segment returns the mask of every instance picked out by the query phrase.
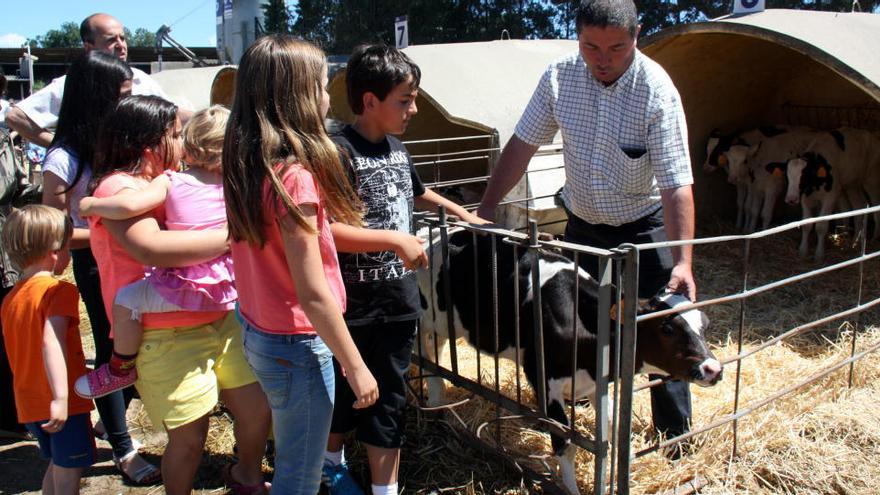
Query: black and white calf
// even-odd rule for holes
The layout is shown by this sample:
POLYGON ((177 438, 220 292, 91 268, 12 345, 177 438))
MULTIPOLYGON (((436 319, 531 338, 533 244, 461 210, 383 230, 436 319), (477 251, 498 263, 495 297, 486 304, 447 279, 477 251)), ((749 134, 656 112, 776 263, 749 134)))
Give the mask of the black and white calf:
MULTIPOLYGON (((830 215, 843 197, 852 209, 865 208, 869 202, 874 205, 880 204, 880 140, 868 131, 850 128, 844 128, 820 134, 809 144, 808 151, 784 163, 775 164, 785 169, 789 185, 784 199, 790 204, 801 203, 803 219, 811 218, 817 206, 819 216, 830 215)), ((814 260, 821 261, 824 257, 825 236, 828 230, 828 222, 818 222, 816 226, 817 242, 814 260)), ((808 256, 810 233, 813 225, 807 225, 802 228, 802 237, 799 252, 802 257, 808 256)), ((880 213, 874 213, 875 224, 874 239, 880 237, 880 213)), ((857 236, 864 235, 864 232, 858 232, 857 236)))
MULTIPOLYGON (((450 234, 448 277, 442 267, 442 250, 435 242, 430 272, 420 271, 419 284, 428 306, 422 321, 422 336, 433 336, 435 331, 441 351, 448 339, 447 319, 452 317, 457 337, 465 337, 472 346, 484 352, 510 355, 515 352, 514 304, 519 306, 520 352, 522 366, 528 380, 534 389, 539 376, 535 347, 534 316, 534 294, 537 289, 541 293, 547 410, 550 417, 564 425, 570 424, 564 408, 566 399, 571 399, 572 346, 577 345, 576 399, 591 397, 595 390, 596 364, 596 323, 598 319, 598 283, 566 257, 548 251, 520 253, 518 274, 511 247, 500 241, 496 241, 498 303, 498 341, 494 336, 495 313, 492 306, 491 238, 479 235, 475 244, 472 232, 459 231, 450 234), (540 287, 532 287, 532 260, 539 255, 540 287), (578 277, 578 316, 574 318, 575 277, 578 277), (444 295, 448 283, 453 307, 449 308, 444 295), (519 301, 514 300, 514 287, 518 287, 519 301), (481 330, 478 342, 475 331, 478 323, 481 330)), ((637 329, 636 371, 658 373, 706 386, 714 385, 722 376, 722 367, 708 349, 701 334, 708 324, 708 318, 700 310, 691 310, 645 321, 637 329)), ((574 467, 575 447, 557 435, 551 435, 554 452, 558 457, 564 487, 571 493, 578 493, 574 467)), ((639 311, 643 313, 672 308, 688 302, 683 296, 669 294, 641 304, 639 311)), ((430 403, 437 405, 444 401, 442 380, 435 378, 428 382, 430 403)), ((436 361, 433 344, 424 341, 421 348, 428 358, 436 361)))

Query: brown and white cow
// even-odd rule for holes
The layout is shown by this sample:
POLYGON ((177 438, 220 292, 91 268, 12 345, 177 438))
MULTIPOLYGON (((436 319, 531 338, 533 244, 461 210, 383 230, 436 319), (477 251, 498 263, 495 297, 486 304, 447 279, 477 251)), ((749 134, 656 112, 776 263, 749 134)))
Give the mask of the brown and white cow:
MULTIPOLYGON (((511 247, 500 241, 496 241, 498 302, 498 340, 494 336, 495 316, 492 306, 491 240, 486 236, 475 236, 465 230, 449 235, 449 257, 448 278, 442 267, 441 248, 435 245, 430 272, 420 272, 419 281, 427 306, 422 322, 423 336, 437 335, 439 349, 443 349, 448 337, 447 319, 452 317, 457 336, 466 338, 470 345, 484 352, 510 355, 515 350, 515 305, 519 306, 520 352, 526 378, 534 388, 539 376, 535 347, 534 316, 534 291, 541 292, 544 353, 548 416, 564 425, 571 425, 564 409, 566 399, 571 399, 572 346, 577 346, 576 399, 592 396, 595 391, 596 363, 596 323, 598 319, 598 282, 564 256, 548 251, 521 253, 517 274, 511 247), (540 282, 537 288, 532 285, 532 260, 538 255, 540 282), (578 316, 573 315, 576 276, 578 280, 578 316), (448 307, 444 296, 448 283, 453 307, 448 307), (478 342, 475 330, 478 323, 481 330, 478 342), (515 300, 514 287, 518 287, 519 301, 515 300)), ((639 325, 637 337, 636 368, 638 372, 654 372, 706 386, 714 385, 722 377, 722 367, 709 350, 702 336, 709 322, 704 312, 693 309, 649 320, 639 325)), ((564 487, 571 493, 578 493, 574 467, 575 448, 564 438, 551 433, 553 451, 557 454, 564 487)), ((639 305, 641 313, 673 308, 689 302, 681 295, 666 294, 639 305)), ((437 405, 444 402, 442 379, 434 378, 428 382, 430 403, 437 405)), ((429 359, 435 360, 433 343, 423 342, 422 349, 429 359)))

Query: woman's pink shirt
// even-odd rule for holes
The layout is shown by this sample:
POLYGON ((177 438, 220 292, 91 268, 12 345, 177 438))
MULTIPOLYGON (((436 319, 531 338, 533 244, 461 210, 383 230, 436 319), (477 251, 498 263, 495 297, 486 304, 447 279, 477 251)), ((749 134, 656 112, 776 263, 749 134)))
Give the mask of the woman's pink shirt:
MULTIPOLYGON (((90 236, 90 245, 98 266, 104 303, 108 318, 112 325, 112 307, 119 289, 126 285, 141 279, 145 276, 144 266, 131 257, 124 247, 117 242, 103 223, 103 219, 93 216, 89 218, 90 236)), ((143 325, 145 329, 156 328, 172 328, 204 325, 223 317, 228 312, 222 311, 198 312, 147 313, 143 314, 143 325)), ((119 172, 105 177, 93 193, 96 198, 113 196, 125 189, 141 190, 149 184, 143 179, 119 172)), ((164 212, 162 208, 157 208, 151 214, 161 224, 163 220, 164 212)))

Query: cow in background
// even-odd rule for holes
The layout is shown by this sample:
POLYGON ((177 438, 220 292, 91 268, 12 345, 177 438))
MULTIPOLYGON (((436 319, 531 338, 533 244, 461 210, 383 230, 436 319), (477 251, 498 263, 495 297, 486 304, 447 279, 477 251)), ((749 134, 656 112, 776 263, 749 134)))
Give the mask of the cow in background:
MULTIPOLYGON (((430 338, 436 335, 438 349, 443 350, 448 339, 447 321, 451 318, 458 336, 466 338, 470 345, 483 352, 510 356, 519 351, 523 369, 529 382, 535 390, 539 375, 534 328, 534 294, 540 290, 545 364, 545 381, 548 416, 564 425, 572 425, 565 411, 565 400, 593 397, 596 380, 596 324, 598 320, 598 282, 564 256, 547 250, 523 252, 519 256, 519 270, 515 271, 515 261, 511 247, 499 239, 496 243, 497 271, 492 274, 492 241, 487 235, 474 235, 466 230, 451 233, 448 240, 449 260, 448 272, 443 269, 442 249, 435 239, 430 269, 419 273, 419 284, 427 306, 421 324, 423 340, 422 353, 431 360, 439 362, 430 338), (496 317, 492 304, 493 278, 498 289, 497 342, 494 332, 496 317), (536 255, 538 259, 540 281, 537 288, 532 285, 532 264, 536 255), (515 305, 519 307, 520 349, 515 348, 515 305), (573 368, 575 372, 576 397, 570 397, 573 368), (577 364, 573 366, 571 349, 577 345, 577 364), (446 289, 451 294, 451 308, 445 299, 446 289), (574 315, 575 296, 578 304, 578 315, 574 315), (478 323, 481 330, 478 341, 476 331, 478 323), (519 300, 514 299, 518 287, 519 300), (575 295, 576 279, 579 291, 575 295)), ((709 350, 702 336, 709 322, 705 314, 698 310, 692 309, 642 322, 637 329, 636 371, 662 374, 706 386, 714 385, 722 378, 722 367, 709 350)), ((564 486, 571 493, 578 493, 574 463, 576 448, 565 438, 551 432, 553 451, 557 457, 564 486)), ((640 314, 677 307, 690 303, 683 295, 665 294, 639 304, 640 314)), ((429 402, 434 405, 444 403, 444 383, 439 377, 428 378, 429 402)))
POLYGON ((747 210, 749 191, 752 181, 750 175, 740 176, 732 174, 729 166, 731 162, 744 162, 750 145, 755 144, 766 138, 785 132, 785 128, 768 126, 743 132, 739 134, 723 134, 718 128, 712 131, 707 142, 706 160, 703 165, 704 172, 711 173, 720 168, 726 172, 728 182, 737 188, 737 205, 736 228, 741 231, 750 223, 747 210))
POLYGON ((736 153, 736 159, 732 158, 729 164, 731 174, 738 178, 749 177, 751 181, 748 197, 747 214, 749 221, 745 232, 753 232, 757 230, 759 217, 761 221, 761 229, 768 229, 771 223, 777 200, 785 190, 785 173, 776 164, 785 163, 803 153, 814 140, 819 136, 821 132, 803 128, 789 128, 785 132, 766 138, 755 144, 750 145, 747 150, 736 146, 731 148, 731 154, 736 153), (744 161, 738 158, 745 155, 744 161))
MULTIPOLYGON (((854 210, 867 207, 866 193, 872 204, 880 204, 880 139, 868 131, 850 128, 821 133, 809 146, 809 150, 790 160, 784 166, 789 181, 785 199, 788 204, 801 204, 804 219, 811 218, 818 205, 818 216, 830 215, 843 197, 854 210)), ((814 261, 822 261, 825 253, 825 239, 828 229, 828 222, 815 223, 817 244, 814 256, 814 261)), ((809 248, 809 238, 812 228, 812 224, 802 226, 802 237, 799 249, 800 257, 807 257, 809 248)), ((874 213, 874 240, 880 236, 880 213, 874 213)), ((859 229, 856 238, 866 234, 859 229)))

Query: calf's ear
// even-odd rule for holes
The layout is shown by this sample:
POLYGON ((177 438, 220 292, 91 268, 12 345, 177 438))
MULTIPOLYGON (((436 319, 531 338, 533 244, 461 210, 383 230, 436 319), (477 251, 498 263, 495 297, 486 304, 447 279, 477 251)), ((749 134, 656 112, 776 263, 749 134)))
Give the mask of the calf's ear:
POLYGON ((652 298, 638 298, 638 314, 643 314, 651 312, 656 308, 659 303, 659 301, 656 296, 652 298))
POLYGON ((452 244, 448 244, 448 251, 450 256, 456 256, 462 253, 465 247, 452 244))
POLYGON ((622 299, 617 303, 612 304, 609 312, 609 316, 612 321, 618 321, 618 314, 622 315, 625 307, 624 305, 625 301, 622 299))

